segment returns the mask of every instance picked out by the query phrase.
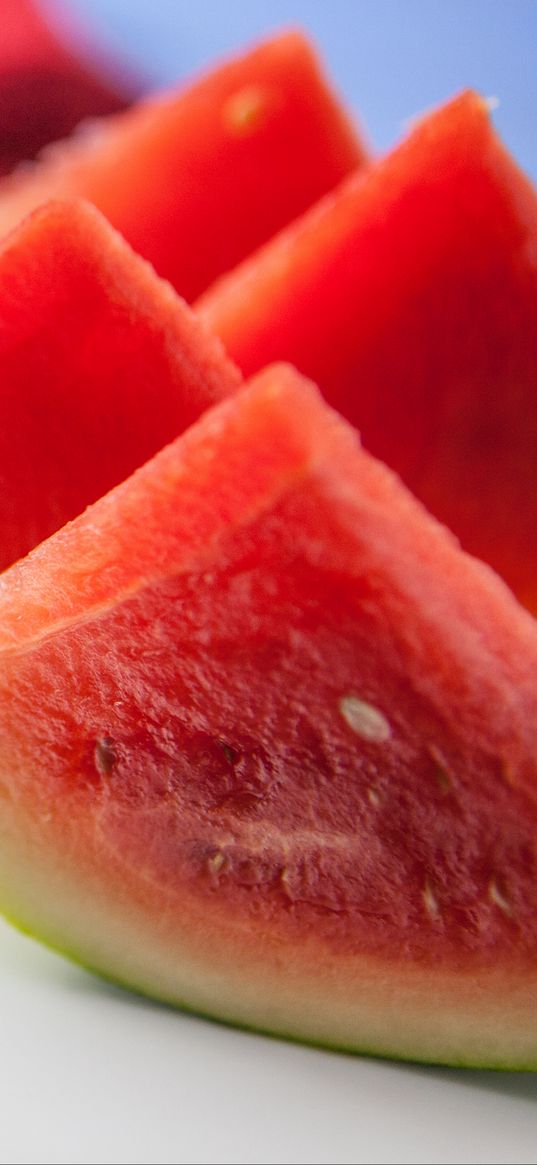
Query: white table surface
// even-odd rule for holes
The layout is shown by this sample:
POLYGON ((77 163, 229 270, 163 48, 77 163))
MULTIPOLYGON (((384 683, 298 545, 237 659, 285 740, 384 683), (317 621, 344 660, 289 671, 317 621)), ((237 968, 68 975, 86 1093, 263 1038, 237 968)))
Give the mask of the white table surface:
POLYGON ((516 1165, 537 1162, 537 1075, 452 1070, 396 1064, 324 1052, 236 1031, 152 1004, 104 984, 0 923, 0 1161, 33 1165, 98 1164, 261 1163, 372 1163, 478 1163, 516 1165))

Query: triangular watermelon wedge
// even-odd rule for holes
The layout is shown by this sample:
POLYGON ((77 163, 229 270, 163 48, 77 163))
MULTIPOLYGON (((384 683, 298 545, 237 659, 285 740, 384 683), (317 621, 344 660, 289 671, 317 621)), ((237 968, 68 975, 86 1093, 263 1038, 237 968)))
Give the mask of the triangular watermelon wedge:
POLYGON ((0 251, 0 569, 5 568, 114 486, 197 419, 203 410, 239 385, 241 377, 224 353, 220 342, 210 336, 168 284, 158 278, 149 265, 138 257, 92 206, 80 203, 52 203, 35 213, 7 238, 0 251))
POLYGON ((325 79, 315 50, 301 33, 287 32, 265 41, 174 92, 149 97, 121 115, 94 121, 87 129, 56 145, 28 170, 0 182, 0 237, 15 226, 25 215, 49 199, 81 197, 95 204, 138 252, 188 300, 195 298, 221 273, 228 270, 362 163, 366 153, 350 120, 325 79))
POLYGON ((23 927, 104 974, 158 998, 233 1022, 332 1046, 448 1063, 533 1068, 537 1066, 537 894, 536 883, 537 627, 488 568, 466 557, 386 469, 361 450, 356 435, 292 369, 276 366, 213 411, 137 473, 0 579, 0 893, 3 909, 23 927))
POLYGON ((494 132, 486 101, 469 91, 421 119, 397 148, 361 175, 357 173, 213 289, 198 306, 208 325, 220 336, 246 377, 275 360, 288 360, 319 384, 328 401, 359 428, 365 447, 392 467, 434 515, 456 533, 466 550, 492 564, 526 605, 537 613, 537 343, 537 194, 494 132))

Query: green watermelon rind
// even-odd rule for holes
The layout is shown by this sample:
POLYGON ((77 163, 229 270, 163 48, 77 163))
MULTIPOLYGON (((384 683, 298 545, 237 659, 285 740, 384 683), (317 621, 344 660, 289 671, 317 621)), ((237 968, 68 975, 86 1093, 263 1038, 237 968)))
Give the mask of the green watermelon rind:
POLYGON ((213 1022, 225 1027, 318 1050, 382 1060, 422 1067, 443 1067, 456 1069, 536 1073, 537 1069, 537 1060, 525 1062, 496 1061, 492 1062, 474 1057, 451 1059, 441 1057, 424 1059, 421 1055, 404 1054, 365 1045, 346 1044, 338 1041, 332 1043, 297 1034, 291 1030, 272 1030, 268 1028, 196 1008, 183 999, 175 999, 160 997, 151 989, 122 978, 94 965, 69 947, 58 944, 11 914, 5 907, 0 906, 0 910, 5 920, 24 937, 43 945, 54 954, 67 960, 85 972, 130 995, 159 1006, 182 1012, 208 1022, 213 1022))

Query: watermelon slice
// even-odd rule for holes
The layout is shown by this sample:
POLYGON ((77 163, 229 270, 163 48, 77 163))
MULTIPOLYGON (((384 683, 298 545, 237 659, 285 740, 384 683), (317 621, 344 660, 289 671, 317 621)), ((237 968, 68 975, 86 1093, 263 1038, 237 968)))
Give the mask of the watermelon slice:
POLYGON ((6 173, 20 160, 34 157, 43 146, 70 133, 82 119, 119 111, 127 104, 127 82, 116 87, 102 75, 95 62, 93 69, 86 65, 67 46, 62 44, 49 25, 34 0, 1 0, 0 66, 0 173, 6 173))
POLYGON ((196 297, 216 278, 316 200, 362 162, 365 154, 350 122, 324 81, 315 53, 301 34, 290 33, 271 39, 244 56, 227 63, 181 92, 149 99, 116 118, 106 119, 53 150, 30 172, 5 181, 0 188, 0 236, 13 227, 25 214, 48 199, 81 196, 95 204, 140 254, 150 260, 160 274, 170 280, 187 300, 196 297))
POLYGON ((164 1000, 245 1025, 338 1047, 448 1063, 533 1068, 537 1066, 537 781, 537 626, 488 568, 466 556, 384 467, 361 449, 355 434, 291 368, 275 367, 215 409, 127 481, 1 577, 0 584, 0 888, 1 905, 24 928, 106 975, 164 1000))
POLYGON ((119 482, 197 418, 207 406, 236 388, 241 378, 224 354, 219 342, 211 337, 167 284, 158 279, 148 264, 139 259, 93 207, 82 204, 52 204, 37 212, 6 240, 0 252, 0 569, 5 568, 119 482))
POLYGON ((352 178, 204 297, 197 306, 247 376, 274 359, 287 359, 319 383, 328 400, 358 427, 366 447, 394 468, 431 511, 458 535, 466 549, 495 566, 525 604, 537 611, 537 360, 537 197, 492 130, 485 101, 469 92, 422 120, 400 147, 365 173, 352 178))

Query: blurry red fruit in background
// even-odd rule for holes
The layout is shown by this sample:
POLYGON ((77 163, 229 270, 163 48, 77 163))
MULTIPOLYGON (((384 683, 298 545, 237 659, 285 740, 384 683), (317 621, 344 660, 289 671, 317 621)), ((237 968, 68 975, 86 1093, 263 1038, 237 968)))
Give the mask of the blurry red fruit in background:
POLYGON ((47 24, 44 9, 32 0, 2 0, 0 10, 0 174, 9 172, 20 160, 32 158, 47 144, 69 134, 82 119, 120 110, 129 103, 133 87, 124 71, 118 70, 118 81, 112 81, 103 61, 84 59, 78 48, 84 43, 81 30, 74 27, 66 12, 64 21, 66 37, 62 40, 62 9, 54 6, 54 26, 47 24))

